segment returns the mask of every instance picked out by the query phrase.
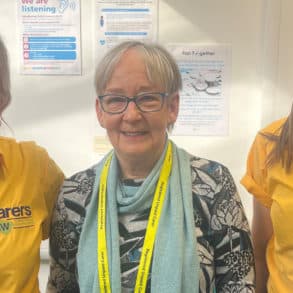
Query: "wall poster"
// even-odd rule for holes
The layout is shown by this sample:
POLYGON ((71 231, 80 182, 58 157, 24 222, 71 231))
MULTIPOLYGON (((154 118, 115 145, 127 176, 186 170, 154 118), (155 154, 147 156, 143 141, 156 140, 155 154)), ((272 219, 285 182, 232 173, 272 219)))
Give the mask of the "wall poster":
POLYGON ((96 61, 110 48, 123 41, 129 40, 152 41, 156 41, 157 37, 158 15, 158 0, 119 0, 115 1, 111 0, 96 0, 96 37, 97 35, 96 44, 96 61))
POLYGON ((80 4, 79 0, 18 0, 18 23, 20 50, 20 73, 24 74, 65 75, 77 75, 81 74, 80 34, 80 4))
POLYGON ((224 136, 228 135, 229 115, 228 99, 230 88, 231 54, 231 47, 228 45, 213 45, 203 46, 188 44, 171 44, 166 47, 177 60, 182 77, 183 83, 183 88, 180 94, 180 108, 178 118, 171 135, 198 136, 224 136))

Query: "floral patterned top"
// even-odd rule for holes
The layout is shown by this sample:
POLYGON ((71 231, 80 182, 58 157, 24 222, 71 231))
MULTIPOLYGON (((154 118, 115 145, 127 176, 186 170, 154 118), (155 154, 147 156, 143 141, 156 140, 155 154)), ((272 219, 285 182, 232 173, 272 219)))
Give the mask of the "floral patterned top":
MULTIPOLYGON (((194 227, 197 238, 197 246, 200 263, 199 292, 235 292, 239 293, 250 292, 255 292, 255 277, 253 252, 249 227, 234 181, 228 169, 219 163, 196 157, 192 157, 190 163, 191 168, 194 216, 194 227)), ((76 259, 79 239, 86 212, 85 208, 89 204, 92 194, 95 177, 95 165, 93 167, 74 175, 65 181, 57 202, 52 224, 50 243, 51 266, 47 292, 73 293, 79 292, 76 259)), ((142 247, 146 228, 140 220, 148 218, 149 209, 136 214, 119 216, 121 271, 122 293, 133 293, 138 266, 137 259, 139 252, 142 247)), ((150 274, 146 292, 150 292, 151 274, 150 274)), ((127 185, 135 186, 130 181, 127 185)))

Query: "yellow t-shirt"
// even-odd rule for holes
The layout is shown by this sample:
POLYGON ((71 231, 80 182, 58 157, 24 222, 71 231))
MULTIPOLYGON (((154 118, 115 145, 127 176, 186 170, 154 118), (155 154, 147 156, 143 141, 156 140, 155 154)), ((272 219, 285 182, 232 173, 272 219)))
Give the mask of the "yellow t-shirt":
POLYGON ((63 174, 57 166, 49 157, 46 151, 32 142, 24 142, 18 143, 12 139, 0 137, 0 292, 11 293, 32 293, 39 292, 38 276, 40 261, 40 244, 42 239, 48 238, 51 214, 59 188, 63 181, 63 174))
MULTIPOLYGON (((285 171, 279 163, 269 168, 266 167, 266 159, 272 148, 275 143, 269 140, 259 133, 256 137, 249 154, 247 164, 247 171, 241 182, 251 194, 252 194, 265 206, 269 208, 274 231, 274 235, 269 241, 266 253, 267 266, 269 271, 268 292, 281 293, 293 292, 293 172, 287 173, 285 171)), ((261 133, 270 133, 278 134, 281 126, 285 123, 285 118, 273 123, 261 131, 261 133)))

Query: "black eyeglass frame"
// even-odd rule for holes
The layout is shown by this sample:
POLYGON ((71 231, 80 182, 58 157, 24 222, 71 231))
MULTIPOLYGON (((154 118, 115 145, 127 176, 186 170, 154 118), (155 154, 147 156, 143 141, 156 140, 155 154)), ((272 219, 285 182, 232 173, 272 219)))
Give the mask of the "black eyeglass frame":
POLYGON ((116 114, 120 114, 124 112, 127 108, 130 102, 134 102, 139 111, 143 112, 144 113, 159 112, 162 108, 164 103, 164 99, 170 95, 168 93, 160 92, 145 92, 147 93, 143 93, 130 97, 118 94, 111 94, 99 95, 98 98, 99 100, 103 111, 109 114, 115 115, 116 114), (141 109, 139 105, 137 103, 137 99, 145 95, 149 95, 151 94, 157 94, 161 96, 162 98, 162 102, 160 108, 156 110, 146 111, 141 109), (118 112, 112 112, 106 111, 103 105, 103 98, 109 96, 114 96, 126 98, 126 103, 124 109, 118 112))

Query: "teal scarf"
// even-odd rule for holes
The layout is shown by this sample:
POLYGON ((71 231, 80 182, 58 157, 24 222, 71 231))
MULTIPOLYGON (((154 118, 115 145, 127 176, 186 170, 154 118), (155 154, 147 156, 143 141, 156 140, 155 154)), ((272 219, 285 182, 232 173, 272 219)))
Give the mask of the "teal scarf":
MULTIPOLYGON (((199 264, 196 246, 196 240, 193 209, 191 184, 190 155, 183 150, 178 148, 173 143, 173 164, 165 200, 158 228, 153 255, 151 270, 151 293, 197 293, 199 286, 199 264)), ((136 213, 150 207, 162 164, 164 159, 166 149, 155 166, 133 197, 124 197, 119 183, 118 164, 116 156, 114 154, 110 167, 107 185, 107 216, 106 220, 108 256, 111 287, 113 293, 121 293, 121 279, 119 246, 118 213, 136 213)), ((105 161, 104 159, 97 167, 97 172, 92 199, 88 207, 87 212, 80 239, 77 259, 80 291, 82 293, 100 293, 98 282, 97 271, 97 198, 100 174, 105 161)))

